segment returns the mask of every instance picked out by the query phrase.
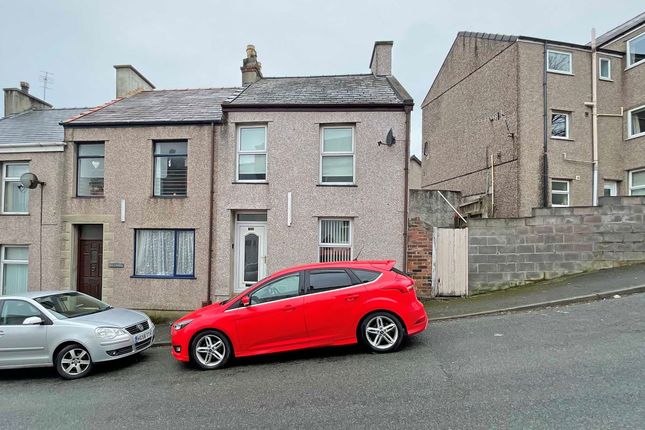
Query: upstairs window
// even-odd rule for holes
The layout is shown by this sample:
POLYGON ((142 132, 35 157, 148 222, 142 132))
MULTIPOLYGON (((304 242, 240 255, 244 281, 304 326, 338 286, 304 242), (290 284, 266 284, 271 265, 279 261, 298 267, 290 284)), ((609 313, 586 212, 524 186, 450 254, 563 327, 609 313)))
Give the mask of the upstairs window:
POLYGON ((2 199, 2 213, 7 214, 28 214, 28 202, 29 190, 25 188, 21 187, 20 178, 23 174, 29 172, 29 167, 28 163, 5 163, 0 165, 2 169, 2 188, 0 191, 2 199))
POLYGON ((636 108, 629 111, 627 116, 628 120, 628 137, 632 138, 633 137, 645 136, 645 105, 640 107, 636 108))
POLYGON ((247 126, 238 128, 237 175, 237 180, 241 182, 265 182, 267 179, 267 141, 266 136, 267 128, 264 126, 247 126))
POLYGON ((558 139, 569 139, 569 113, 561 112, 552 112, 551 119, 551 137, 558 139))
POLYGON ((572 54, 566 52, 547 50, 547 71, 550 72, 564 74, 572 74, 572 54))
POLYGON ((83 143, 78 145, 77 150, 77 196, 82 197, 95 197, 104 195, 104 143, 83 143))
POLYGON ((627 42, 627 66, 629 67, 634 65, 639 64, 645 61, 645 32, 627 42))
POLYGON ((323 127, 321 141, 321 184, 341 184, 349 185, 354 184, 355 180, 354 169, 355 162, 354 157, 354 128, 350 126, 346 127, 323 127))
POLYGON ((553 207, 565 207, 570 205, 570 181, 564 180, 552 180, 552 190, 551 199, 553 207))
POLYGON ((187 195, 187 172, 188 168, 187 161, 187 142, 155 142, 154 147, 154 197, 182 197, 187 195))
POLYGON ((351 221, 348 219, 321 219, 319 229, 319 262, 347 261, 351 260, 352 254, 352 242, 351 221))
POLYGON ((609 58, 600 58, 599 61, 599 78, 603 80, 611 80, 611 62, 609 58))

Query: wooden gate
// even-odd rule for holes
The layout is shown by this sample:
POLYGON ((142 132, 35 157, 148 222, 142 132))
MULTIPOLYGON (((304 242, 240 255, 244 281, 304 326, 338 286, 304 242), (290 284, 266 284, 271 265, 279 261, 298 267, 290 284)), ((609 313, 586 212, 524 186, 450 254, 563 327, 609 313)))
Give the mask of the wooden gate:
POLYGON ((432 296, 468 296, 468 228, 460 229, 434 228, 433 233, 432 278, 432 296))

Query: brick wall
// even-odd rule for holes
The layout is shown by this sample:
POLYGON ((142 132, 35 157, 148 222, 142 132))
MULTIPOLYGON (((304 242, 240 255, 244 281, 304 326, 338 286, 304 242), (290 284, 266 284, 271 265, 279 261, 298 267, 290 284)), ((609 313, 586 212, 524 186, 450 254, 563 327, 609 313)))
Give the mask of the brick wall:
POLYGON ((409 220, 408 227, 408 238, 407 261, 406 272, 411 275, 415 282, 417 295, 421 297, 430 297, 431 293, 432 263, 432 241, 433 229, 431 225, 425 222, 418 217, 409 220))
POLYGON ((473 219, 468 221, 469 235, 469 291, 473 293, 499 289, 569 274, 645 261, 645 197, 602 197, 598 207, 578 207, 533 209, 533 217, 512 219, 473 219))

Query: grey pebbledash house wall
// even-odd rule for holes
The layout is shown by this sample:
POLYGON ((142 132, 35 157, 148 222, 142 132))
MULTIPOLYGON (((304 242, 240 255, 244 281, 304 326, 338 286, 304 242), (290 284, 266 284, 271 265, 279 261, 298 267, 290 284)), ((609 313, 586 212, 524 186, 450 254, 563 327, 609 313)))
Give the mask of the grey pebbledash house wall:
POLYGON ((601 197, 598 207, 578 207, 534 209, 534 216, 529 218, 501 219, 469 219, 469 293, 477 293, 520 285, 534 281, 553 278, 569 274, 645 261, 645 197, 601 197))

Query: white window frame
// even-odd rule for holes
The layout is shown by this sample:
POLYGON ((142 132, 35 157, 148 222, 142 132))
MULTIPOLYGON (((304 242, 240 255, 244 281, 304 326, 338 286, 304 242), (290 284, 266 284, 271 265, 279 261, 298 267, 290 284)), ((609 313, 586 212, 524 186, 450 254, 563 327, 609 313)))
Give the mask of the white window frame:
POLYGON ((598 72, 598 76, 600 80, 611 81, 611 59, 606 57, 599 57, 598 72), (606 61, 608 65, 608 75, 603 77, 602 72, 602 65, 603 61, 606 61))
POLYGON ((0 190, 1 197, 0 202, 0 213, 7 215, 29 215, 29 198, 27 204, 27 210, 23 212, 9 211, 4 210, 5 206, 5 202, 6 186, 7 183, 20 182, 20 177, 7 177, 8 166, 17 165, 25 165, 29 168, 29 162, 4 162, 0 164, 2 168, 2 178, 0 186, 2 187, 0 190))
POLYGON ((645 63, 645 59, 643 59, 634 63, 629 64, 631 55, 630 44, 631 42, 642 37, 645 38, 645 32, 642 33, 626 41, 626 59, 627 65, 625 70, 632 68, 645 63))
POLYGON ((318 221, 318 256, 317 258, 320 263, 320 254, 321 248, 350 248, 350 260, 354 259, 353 254, 353 220, 349 218, 322 217, 318 221), (349 221, 349 244, 329 243, 324 243, 322 240, 322 227, 323 221, 349 221))
MULTIPOLYGON (((553 207, 569 207, 571 203, 570 188, 571 190, 571 182, 570 180, 558 179, 552 179, 551 182, 551 195, 556 194, 562 195, 566 195, 567 197, 567 204, 565 205, 559 205, 551 203, 552 208, 553 207), (558 190, 553 190, 553 183, 557 182, 564 183, 565 183, 567 184, 567 189, 566 191, 558 190)), ((552 203, 552 198, 551 201, 552 203)))
POLYGON ((632 184, 633 176, 634 173, 638 173, 645 172, 645 169, 636 169, 638 170, 633 170, 629 171, 629 196, 633 195, 632 192, 635 189, 639 189, 637 190, 644 189, 645 185, 638 186, 634 188, 632 184))
POLYGON ((355 125, 339 124, 337 125, 329 125, 321 127, 320 132, 320 154, 319 167, 319 184, 323 186, 348 185, 356 185, 356 174, 355 125), (351 155, 352 157, 352 182, 323 182, 323 158, 328 157, 345 156, 345 157, 351 155), (337 129, 339 128, 347 128, 352 130, 352 148, 351 152, 345 151, 340 152, 336 151, 326 152, 324 150, 324 129, 337 129))
POLYGON ((571 118, 570 112, 558 111, 552 110, 551 113, 551 138, 554 139, 566 140, 570 140, 570 116, 571 118), (566 119, 565 124, 565 135, 564 137, 560 136, 554 136, 553 133, 553 127, 552 123, 554 114, 555 115, 564 115, 566 119))
MULTIPOLYGON (((4 283, 4 271, 5 265, 28 265, 30 260, 7 260, 5 257, 7 247, 8 248, 26 248, 29 252, 29 246, 23 245, 2 245, 0 248, 0 296, 4 295, 5 288, 4 283)), ((27 290, 28 288, 28 280, 29 272, 27 275, 27 290)))
POLYGON ((546 53, 547 57, 546 62, 547 72, 568 75, 573 75, 573 57, 571 52, 559 51, 560 50, 547 49, 546 53), (549 54, 552 53, 567 55, 569 58, 569 71, 563 71, 555 69, 551 69, 549 66, 549 54))
POLYGON ((643 136, 645 136, 645 131, 636 134, 632 134, 632 114, 636 112, 636 111, 645 110, 645 105, 644 105, 631 109, 627 112, 627 126, 628 138, 635 138, 643 136))
POLYGON ((613 180, 604 180, 603 190, 603 194, 605 190, 610 190, 610 196, 618 196, 619 181, 613 180))
POLYGON ((268 127, 265 125, 240 125, 237 127, 236 158, 236 173, 235 180, 236 182, 251 183, 264 183, 268 182, 268 127), (239 170, 240 164, 240 155, 265 155, 265 180, 250 180, 240 179, 240 174, 239 170), (264 143, 264 151, 241 151, 241 129, 251 129, 253 128, 260 128, 264 129, 265 140, 264 143))

